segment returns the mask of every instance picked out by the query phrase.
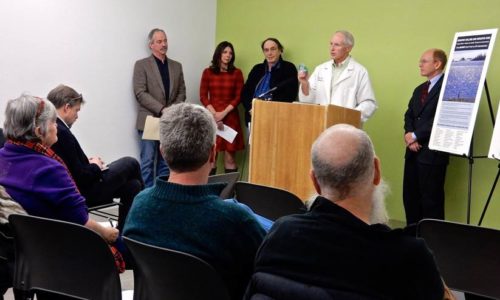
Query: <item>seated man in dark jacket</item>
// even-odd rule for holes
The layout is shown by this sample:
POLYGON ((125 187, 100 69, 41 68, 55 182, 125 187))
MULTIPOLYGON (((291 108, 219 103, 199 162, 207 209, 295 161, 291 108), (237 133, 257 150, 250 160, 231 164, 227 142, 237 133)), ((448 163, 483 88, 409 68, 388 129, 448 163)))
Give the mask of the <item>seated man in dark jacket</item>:
MULTIPOLYGON (((441 299, 450 294, 443 283, 433 257, 423 240, 404 234, 401 229, 392 230, 384 224, 387 220, 382 191, 380 161, 376 156, 370 139, 366 133, 349 125, 341 124, 329 128, 316 140, 312 147, 312 165, 311 178, 318 195, 308 213, 288 216, 278 219, 265 239, 256 256, 255 272, 266 273, 282 277, 305 284, 305 288, 312 286, 321 288, 333 295, 342 292, 358 294, 369 299, 419 299, 424 300, 441 299)), ((273 293, 294 289, 279 286, 265 290, 259 289, 260 284, 254 282, 262 277, 256 276, 247 290, 247 299, 258 293, 268 294, 274 299, 301 299, 294 296, 279 298, 273 293)))
POLYGON ((57 133, 58 141, 51 147, 63 160, 67 166, 76 184, 82 195, 86 198, 86 202, 89 207, 100 205, 112 202, 114 198, 120 198, 119 219, 118 228, 121 232, 124 222, 134 198, 144 186, 139 165, 136 159, 129 157, 123 157, 107 165, 102 161, 100 157, 94 157, 88 158, 85 154, 78 141, 70 130, 71 127, 77 119, 81 106, 84 102, 82 95, 76 92, 73 88, 63 85, 59 85, 48 94, 47 99, 53 103, 57 110, 58 117, 57 122, 57 133))

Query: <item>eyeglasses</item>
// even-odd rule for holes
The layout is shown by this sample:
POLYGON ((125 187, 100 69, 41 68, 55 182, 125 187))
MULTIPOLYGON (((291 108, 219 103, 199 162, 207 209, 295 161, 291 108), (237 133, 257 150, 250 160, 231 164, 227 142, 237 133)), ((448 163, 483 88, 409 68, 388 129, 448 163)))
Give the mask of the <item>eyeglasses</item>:
POLYGON ((432 60, 421 59, 420 61, 419 59, 419 64, 432 63, 436 60, 432 59, 432 60))
POLYGON ((74 102, 72 101, 82 100, 83 98, 82 94, 80 94, 77 96, 69 99, 68 102, 74 102))

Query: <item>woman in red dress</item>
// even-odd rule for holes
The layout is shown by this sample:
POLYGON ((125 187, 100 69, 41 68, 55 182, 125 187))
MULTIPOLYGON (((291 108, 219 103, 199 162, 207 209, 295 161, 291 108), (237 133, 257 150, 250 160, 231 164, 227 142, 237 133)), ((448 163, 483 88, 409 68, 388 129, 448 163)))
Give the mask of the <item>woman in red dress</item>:
MULTIPOLYGON (((238 171, 235 159, 235 152, 244 149, 244 143, 240 121, 237 107, 240 101, 240 96, 243 85, 243 76, 241 70, 234 66, 235 55, 233 45, 225 40, 216 47, 210 67, 205 69, 202 75, 200 87, 200 102, 213 114, 219 129, 222 129, 225 124, 238 132, 232 144, 218 136, 216 142, 216 151, 220 152, 224 151, 224 165, 226 173, 238 171)), ((216 165, 210 174, 215 174, 216 165)))

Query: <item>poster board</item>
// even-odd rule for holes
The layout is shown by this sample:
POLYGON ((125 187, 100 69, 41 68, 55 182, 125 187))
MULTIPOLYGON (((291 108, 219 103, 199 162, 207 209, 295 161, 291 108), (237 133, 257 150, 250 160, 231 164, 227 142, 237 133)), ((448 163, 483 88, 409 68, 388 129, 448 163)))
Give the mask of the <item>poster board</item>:
POLYGON ((498 29, 481 30, 456 33, 450 52, 447 70, 443 82, 430 139, 429 148, 433 150, 437 150, 454 154, 468 156, 481 96, 486 75, 498 29))

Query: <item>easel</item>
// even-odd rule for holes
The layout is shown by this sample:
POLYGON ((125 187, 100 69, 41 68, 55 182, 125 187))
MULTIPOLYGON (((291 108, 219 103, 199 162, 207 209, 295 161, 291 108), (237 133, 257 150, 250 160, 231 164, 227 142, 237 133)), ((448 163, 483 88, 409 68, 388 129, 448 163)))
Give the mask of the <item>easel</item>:
MULTIPOLYGON (((498 180, 500 176, 500 162, 497 167, 498 168, 496 176, 489 193, 488 198, 483 209, 481 216, 478 223, 478 226, 481 226, 483 220, 491 199, 497 184, 498 180)), ((495 117, 493 111, 492 105, 491 104, 491 100, 488 87, 487 85, 486 78, 484 84, 489 107, 490 115, 493 126, 494 129, 495 125, 495 117)), ((469 211, 468 213, 468 218, 471 218, 469 216, 469 211)), ((470 201, 470 194, 469 196, 469 203, 470 201)), ((468 220, 467 224, 468 222, 469 224, 469 219, 468 220)), ((498 158, 494 158, 497 159, 498 161, 498 158)))
MULTIPOLYGON (((467 203, 467 213, 466 220, 467 224, 470 224, 471 198, 472 198, 472 183, 473 171, 474 159, 478 158, 488 158, 488 155, 478 156, 474 156, 473 153, 474 138, 472 137, 470 146, 469 155, 458 156, 458 157, 467 158, 469 167, 468 172, 468 180, 467 203)), ((478 224, 480 226, 483 218, 486 211, 495 188, 499 178, 500 178, 500 163, 498 167, 499 168, 498 172, 492 187, 486 204, 483 210, 480 220, 478 224)), ((491 99, 486 79, 485 78, 484 84, 491 120, 494 128, 495 124, 495 118, 491 102, 491 99)))

